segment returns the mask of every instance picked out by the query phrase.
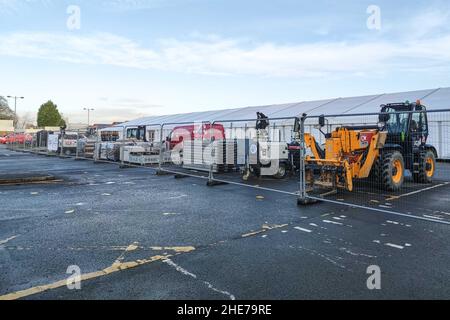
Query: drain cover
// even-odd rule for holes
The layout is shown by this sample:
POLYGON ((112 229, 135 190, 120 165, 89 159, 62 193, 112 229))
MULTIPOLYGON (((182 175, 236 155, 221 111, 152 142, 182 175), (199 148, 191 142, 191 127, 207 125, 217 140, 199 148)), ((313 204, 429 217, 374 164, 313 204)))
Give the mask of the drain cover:
POLYGON ((0 175, 0 185, 17 184, 31 184, 48 182, 55 181, 56 179, 57 178, 51 175, 21 174, 8 174, 6 175, 0 175))

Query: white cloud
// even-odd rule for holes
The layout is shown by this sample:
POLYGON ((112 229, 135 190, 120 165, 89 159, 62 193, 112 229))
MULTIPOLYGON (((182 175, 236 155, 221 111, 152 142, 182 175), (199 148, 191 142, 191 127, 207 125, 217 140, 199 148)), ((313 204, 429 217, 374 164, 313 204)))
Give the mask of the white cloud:
MULTIPOLYGON (((173 0, 169 1, 165 0, 97 0, 101 8, 105 10, 126 11, 154 9, 162 7, 172 6, 189 1, 196 1, 194 0, 173 0)), ((20 11, 33 5, 48 6, 58 4, 59 0, 0 0, 0 13, 11 13, 20 11)), ((91 0, 77 0, 72 4, 91 4, 91 0)))
POLYGON ((0 35, 0 41, 2 45, 0 48, 0 54, 3 55, 62 61, 75 63, 94 64, 103 64, 127 67, 144 68, 152 67, 152 62, 157 61, 158 55, 151 50, 143 49, 136 43, 130 40, 107 33, 101 33, 90 36, 79 36, 71 34, 31 33, 15 33, 5 36, 0 35))
POLYGON ((408 26, 409 30, 405 30, 411 37, 416 38, 432 37, 437 34, 444 33, 448 33, 450 30, 450 11, 446 10, 441 10, 434 8, 430 8, 422 12, 409 21, 408 26))
MULTIPOLYGON (((164 39, 149 47, 127 38, 107 33, 100 33, 85 35, 78 33, 62 33, 20 32, 0 35, 0 55, 62 61, 73 63, 110 65, 114 66, 210 75, 245 75, 308 78, 326 76, 341 77, 347 75, 369 76, 414 69, 415 72, 426 71, 448 72, 450 67, 450 11, 431 8, 401 24, 397 32, 391 31, 390 40, 382 40, 388 37, 348 42, 322 42, 299 44, 280 44, 272 42, 255 43, 247 39, 229 39, 214 35, 192 33, 188 39, 164 39)), ((160 0, 104 0, 125 6, 143 6, 158 4, 160 0)), ((13 0, 0 0, 0 4, 17 3, 13 0)))
POLYGON ((129 39, 107 33, 99 33, 92 35, 76 35, 72 33, 55 34, 45 33, 13 33, 0 36, 0 55, 44 59, 86 64, 99 64, 134 68, 168 70, 178 72, 201 74, 244 75, 291 77, 313 77, 329 75, 362 74, 380 73, 407 68, 413 63, 414 68, 426 70, 431 66, 440 65, 447 68, 450 64, 450 35, 444 35, 428 40, 410 40, 402 42, 390 42, 382 41, 357 43, 335 42, 323 42, 308 44, 281 45, 273 43, 252 44, 243 40, 224 39, 219 37, 196 38, 192 40, 182 40, 172 39, 159 41, 157 48, 147 48, 129 39))
MULTIPOLYGON (((419 14, 399 23, 396 30, 389 29, 385 37, 373 41, 363 40, 349 42, 341 41, 334 41, 297 44, 281 44, 273 42, 255 43, 246 39, 229 39, 214 35, 192 33, 188 40, 172 39, 159 40, 155 45, 148 47, 131 39, 108 33, 99 33, 87 35, 76 33, 19 32, 7 34, 0 34, 0 55, 62 61, 73 63, 110 65, 122 67, 163 70, 177 72, 212 75, 243 75, 293 77, 310 77, 356 75, 360 76, 414 69, 416 72, 427 71, 431 68, 448 70, 450 66, 450 11, 430 7, 419 14)), ((102 3, 115 8, 151 8, 168 2, 161 0, 102 0, 102 3)), ((17 9, 19 5, 38 3, 50 4, 54 0, 0 0, 0 8, 17 9)), ((329 30, 325 27, 317 32, 325 35, 329 30)))
POLYGON ((11 14, 16 13, 27 8, 31 5, 39 5, 48 6, 54 1, 52 0, 0 0, 0 13, 3 14, 11 14))
POLYGON ((168 2, 164 0, 102 0, 102 4, 105 8, 115 10, 138 10, 158 8, 159 7, 168 5, 168 2))

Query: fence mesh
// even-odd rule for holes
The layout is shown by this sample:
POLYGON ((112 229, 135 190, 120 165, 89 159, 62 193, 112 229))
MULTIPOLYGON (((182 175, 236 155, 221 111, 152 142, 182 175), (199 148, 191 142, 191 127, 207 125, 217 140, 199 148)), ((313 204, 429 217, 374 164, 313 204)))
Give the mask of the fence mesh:
POLYGON ((358 206, 374 209, 397 212, 432 220, 450 221, 450 214, 447 209, 449 204, 445 199, 450 192, 449 135, 450 131, 447 124, 450 119, 450 113, 446 111, 397 111, 389 113, 388 119, 381 119, 379 114, 313 117, 304 119, 306 152, 305 159, 305 186, 308 199, 358 206))
POLYGON ((260 114, 254 119, 208 121, 204 122, 186 122, 120 127, 91 134, 85 130, 58 132, 41 131, 30 134, 15 132, 7 143, 9 149, 45 155, 113 163, 123 168, 130 167, 146 168, 160 174, 174 174, 178 177, 190 176, 203 179, 210 185, 227 183, 233 185, 277 192, 295 196, 301 204, 318 201, 396 213, 450 224, 450 216, 448 195, 450 190, 450 110, 443 111, 391 112, 389 119, 380 119, 380 114, 326 115, 321 117, 283 118, 271 119, 260 114))

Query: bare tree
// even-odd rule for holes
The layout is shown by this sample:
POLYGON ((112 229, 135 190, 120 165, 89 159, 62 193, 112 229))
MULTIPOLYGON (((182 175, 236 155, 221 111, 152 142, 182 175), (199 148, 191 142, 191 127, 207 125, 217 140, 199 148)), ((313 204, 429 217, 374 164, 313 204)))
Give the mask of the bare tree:
POLYGON ((0 120, 14 120, 14 113, 10 108, 7 99, 2 96, 0 96, 0 120))
POLYGON ((17 128, 22 129, 27 129, 31 127, 33 127, 33 122, 32 115, 28 112, 22 116, 18 116, 17 124, 17 128))

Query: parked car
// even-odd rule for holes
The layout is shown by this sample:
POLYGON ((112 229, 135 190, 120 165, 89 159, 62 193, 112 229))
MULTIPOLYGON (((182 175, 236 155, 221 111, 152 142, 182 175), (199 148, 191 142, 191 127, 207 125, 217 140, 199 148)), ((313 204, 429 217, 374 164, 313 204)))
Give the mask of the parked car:
POLYGON ((28 134, 19 133, 17 134, 9 134, 6 138, 6 144, 20 144, 31 143, 33 139, 33 137, 32 136, 28 134))

